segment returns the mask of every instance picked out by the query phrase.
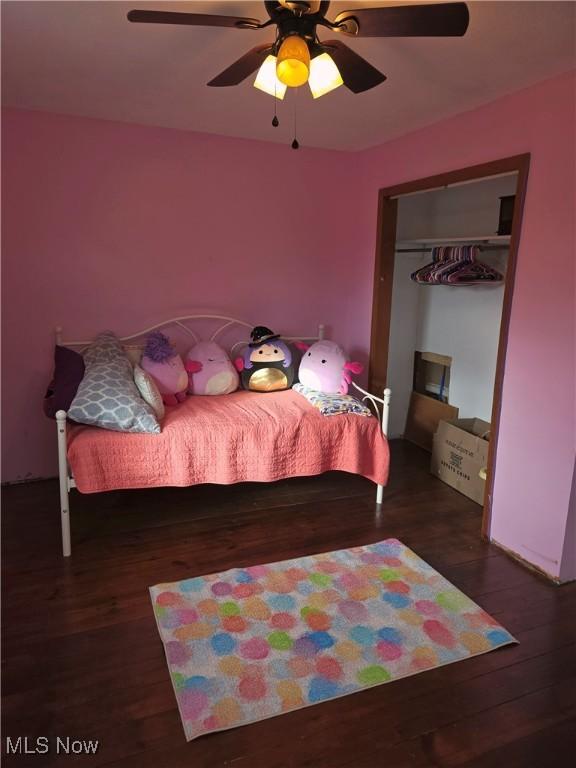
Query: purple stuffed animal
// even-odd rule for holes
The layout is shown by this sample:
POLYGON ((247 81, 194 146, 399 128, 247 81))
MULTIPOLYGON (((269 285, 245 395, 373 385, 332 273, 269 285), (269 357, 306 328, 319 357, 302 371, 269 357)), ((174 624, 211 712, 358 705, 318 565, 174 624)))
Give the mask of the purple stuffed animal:
POLYGON ((185 367, 189 375, 189 393, 197 395, 219 395, 228 394, 235 391, 239 385, 239 376, 227 354, 217 343, 204 341, 197 344, 187 353, 185 367))
POLYGON ((328 393, 347 394, 351 378, 351 373, 360 374, 363 370, 363 365, 358 362, 347 361, 345 353, 336 343, 331 341, 322 340, 308 346, 299 342, 298 347, 303 350, 304 354, 300 363, 298 376, 300 383, 312 390, 328 393))
POLYGON ((148 336, 147 341, 140 364, 142 368, 152 376, 156 383, 165 405, 175 405, 185 400, 188 386, 188 376, 181 357, 170 343, 169 339, 159 331, 155 331, 148 336))

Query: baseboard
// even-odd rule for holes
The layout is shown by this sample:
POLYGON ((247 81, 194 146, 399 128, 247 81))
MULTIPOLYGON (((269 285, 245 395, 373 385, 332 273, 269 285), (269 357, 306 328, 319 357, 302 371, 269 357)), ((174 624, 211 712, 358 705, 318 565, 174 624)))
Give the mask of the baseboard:
POLYGON ((57 480, 59 476, 53 475, 55 476, 41 477, 27 477, 15 480, 1 482, 1 487, 6 487, 24 484, 35 483, 50 480, 57 480))
POLYGON ((504 552, 508 556, 520 563, 520 564, 533 572, 558 586, 569 582, 562 582, 559 577, 550 574, 540 567, 530 562, 514 551, 505 546, 494 539, 490 539, 490 543, 496 546, 504 552))

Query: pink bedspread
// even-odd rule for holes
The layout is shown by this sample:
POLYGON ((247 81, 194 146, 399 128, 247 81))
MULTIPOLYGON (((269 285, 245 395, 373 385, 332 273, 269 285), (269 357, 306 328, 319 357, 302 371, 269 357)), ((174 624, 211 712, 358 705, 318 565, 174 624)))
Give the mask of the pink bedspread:
POLYGON ((192 396, 179 406, 168 408, 160 435, 120 433, 94 427, 75 425, 69 429, 68 458, 78 488, 83 494, 119 489, 167 486, 186 486, 203 483, 228 484, 245 481, 269 482, 289 477, 315 475, 330 470, 341 470, 362 475, 383 485, 388 479, 389 451, 377 419, 351 414, 323 417, 301 394, 288 390, 275 393, 257 393, 242 391, 226 396, 192 396))

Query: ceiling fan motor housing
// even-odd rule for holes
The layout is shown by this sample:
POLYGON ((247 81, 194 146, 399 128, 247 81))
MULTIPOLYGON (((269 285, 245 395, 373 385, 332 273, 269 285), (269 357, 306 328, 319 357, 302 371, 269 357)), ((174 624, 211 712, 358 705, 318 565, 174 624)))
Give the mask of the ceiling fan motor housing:
POLYGON ((331 23, 324 17, 330 3, 326 0, 318 3, 302 2, 290 2, 282 0, 281 4, 272 0, 265 0, 265 5, 272 22, 277 25, 277 37, 273 47, 273 53, 276 55, 283 41, 291 35, 297 35, 306 41, 309 47, 311 55, 315 55, 324 49, 317 42, 316 29, 318 25, 340 32, 344 32, 350 35, 357 35, 359 31, 359 25, 356 19, 351 16, 336 24, 331 23))
POLYGON ((312 18, 298 17, 291 15, 283 19, 278 22, 278 34, 275 43, 275 50, 277 51, 284 40, 290 36, 295 35, 305 40, 309 46, 315 42, 316 38, 316 23, 312 18))
POLYGON ((285 8, 297 14, 318 14, 324 16, 326 13, 330 4, 329 0, 265 0, 265 5, 270 16, 274 15, 277 9, 285 8))
POLYGON ((304 0, 280 0, 281 5, 296 13, 306 13, 310 12, 311 7, 311 3, 304 0))

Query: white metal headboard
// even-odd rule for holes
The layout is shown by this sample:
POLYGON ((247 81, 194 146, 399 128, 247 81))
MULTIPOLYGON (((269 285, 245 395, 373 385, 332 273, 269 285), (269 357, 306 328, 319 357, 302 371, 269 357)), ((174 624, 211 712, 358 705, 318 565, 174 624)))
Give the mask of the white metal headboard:
MULTIPOLYGON (((209 337, 209 341, 216 341, 227 329, 235 327, 239 330, 244 328, 251 330, 255 325, 242 320, 224 315, 208 314, 194 314, 168 319, 147 328, 119 338, 126 348, 142 348, 144 344, 129 344, 141 338, 154 331, 173 326, 177 327, 191 337, 197 343, 201 338, 198 333, 191 329, 187 323, 197 321, 216 321, 220 323, 209 337)), ((89 340, 68 340, 63 338, 63 329, 58 325, 55 329, 56 344, 71 347, 86 347, 92 342, 89 340)), ((325 338, 325 324, 318 324, 316 335, 282 336, 286 341, 295 341, 299 340, 316 341, 325 338)), ((237 347, 248 343, 248 338, 235 342, 229 352, 233 352, 237 347)))

